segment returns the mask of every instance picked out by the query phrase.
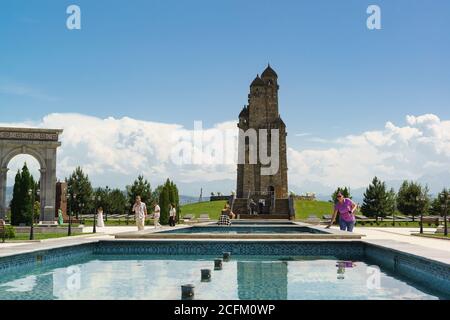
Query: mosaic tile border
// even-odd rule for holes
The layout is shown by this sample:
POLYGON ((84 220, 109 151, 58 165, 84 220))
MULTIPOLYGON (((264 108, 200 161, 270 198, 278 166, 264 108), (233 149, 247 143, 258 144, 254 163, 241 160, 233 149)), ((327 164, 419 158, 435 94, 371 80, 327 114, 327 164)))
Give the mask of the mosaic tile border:
POLYGON ((223 252, 230 252, 234 255, 284 255, 307 256, 337 256, 341 257, 348 256, 363 256, 364 252, 364 247, 363 243, 358 241, 350 242, 324 242, 315 241, 292 242, 282 241, 250 241, 240 242, 218 241, 197 241, 193 242, 189 241, 119 241, 100 241, 98 246, 94 250, 94 254, 155 254, 162 255, 166 254, 173 255, 217 255, 221 256, 223 252))
POLYGON ((450 297, 450 266, 444 263, 438 261, 434 261, 393 249, 389 249, 372 244, 366 243, 365 250, 365 257, 377 264, 382 266, 415 282, 424 286, 429 287, 444 293, 445 295, 450 297))
POLYGON ((10 256, 0 257, 0 274, 11 269, 19 270, 20 269, 46 264, 65 261, 84 257, 93 253, 96 243, 91 243, 87 244, 82 244, 62 247, 21 254, 14 255, 10 256))

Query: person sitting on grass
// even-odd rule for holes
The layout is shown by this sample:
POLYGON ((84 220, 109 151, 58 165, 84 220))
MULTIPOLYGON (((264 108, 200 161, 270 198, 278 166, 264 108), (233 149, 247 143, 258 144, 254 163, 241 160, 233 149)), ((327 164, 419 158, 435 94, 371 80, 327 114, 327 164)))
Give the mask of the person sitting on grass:
POLYGON ((231 211, 231 208, 228 201, 227 202, 222 210, 222 213, 226 212, 227 216, 228 214, 229 219, 233 219, 235 218, 235 214, 231 211))
POLYGON ((229 218, 228 212, 224 209, 221 214, 219 220, 217 224, 220 225, 231 225, 230 216, 229 218))

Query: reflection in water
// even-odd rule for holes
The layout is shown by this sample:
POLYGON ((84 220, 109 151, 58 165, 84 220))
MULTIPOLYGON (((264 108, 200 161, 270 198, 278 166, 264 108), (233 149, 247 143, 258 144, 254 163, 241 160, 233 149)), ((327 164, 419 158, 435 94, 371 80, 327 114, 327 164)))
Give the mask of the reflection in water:
POLYGON ((352 268, 356 266, 356 265, 354 262, 350 261, 337 261, 336 266, 338 268, 337 271, 337 278, 338 280, 342 280, 346 277, 344 275, 345 273, 345 269, 348 268, 352 268))
POLYGON ((288 296, 287 290, 288 282, 288 278, 287 276, 288 270, 286 261, 273 261, 269 262, 261 261, 243 261, 237 263, 238 293, 239 299, 277 299, 286 300, 288 296))
MULTIPOLYGON (((34 300, 42 299, 45 300, 52 300, 55 298, 53 294, 52 286, 53 282, 53 273, 43 273, 45 274, 35 275, 25 276, 25 277, 10 281, 0 285, 0 290, 5 292, 9 299, 23 299, 25 296, 27 299, 34 300)), ((6 298, 4 297, 0 295, 1 298, 6 298)))
POLYGON ((162 257, 148 256, 108 256, 93 256, 81 261, 52 264, 0 274, 0 300, 57 299, 134 299, 179 300, 181 296, 181 285, 192 283, 195 287, 195 299, 201 300, 210 299, 230 300, 241 299, 320 299, 333 300, 356 299, 436 299, 438 296, 381 270, 378 275, 379 286, 374 287, 367 284, 372 273, 368 273, 368 268, 374 268, 363 261, 338 261, 328 258, 283 257, 283 261, 277 256, 267 256, 255 257, 233 256, 229 262, 224 262, 222 270, 213 270, 215 256, 205 256, 194 259, 189 256, 162 257), (211 282, 201 282, 201 269, 211 269, 211 282))

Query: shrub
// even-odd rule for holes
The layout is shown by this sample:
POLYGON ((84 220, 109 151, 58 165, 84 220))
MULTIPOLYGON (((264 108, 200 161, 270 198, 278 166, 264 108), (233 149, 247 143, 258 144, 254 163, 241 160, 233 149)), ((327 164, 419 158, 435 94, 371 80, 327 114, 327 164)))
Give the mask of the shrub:
POLYGON ((7 239, 11 239, 15 238, 16 234, 15 229, 14 227, 10 225, 6 225, 5 228, 5 238, 7 239))

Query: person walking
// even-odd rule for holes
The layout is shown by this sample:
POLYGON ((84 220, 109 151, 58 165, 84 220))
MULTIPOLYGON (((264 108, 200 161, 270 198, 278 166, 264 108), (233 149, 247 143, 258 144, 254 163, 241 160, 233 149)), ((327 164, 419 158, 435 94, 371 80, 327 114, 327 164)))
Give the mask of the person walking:
POLYGON ((154 227, 156 228, 161 226, 160 222, 159 224, 160 214, 160 207, 157 202, 155 202, 154 211, 154 227))
POLYGON ((135 218, 137 227, 138 227, 138 231, 141 231, 145 229, 145 219, 147 215, 147 208, 145 203, 141 201, 141 197, 137 196, 135 200, 135 203, 132 210, 135 214, 135 218))
POLYGON ((97 211, 97 227, 105 227, 103 217, 103 208, 101 207, 99 207, 97 211))
POLYGON ((337 201, 335 205, 333 215, 330 224, 325 228, 330 228, 334 222, 338 212, 339 214, 339 220, 340 230, 345 231, 352 232, 355 224, 356 219, 354 213, 357 207, 355 203, 349 198, 344 198, 343 194, 339 192, 337 195, 337 201))
POLYGON ((169 225, 173 227, 174 225, 175 227, 176 215, 176 209, 174 204, 170 204, 169 209, 169 225))

